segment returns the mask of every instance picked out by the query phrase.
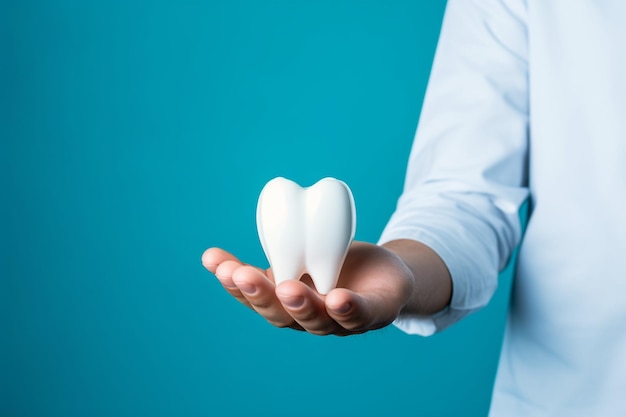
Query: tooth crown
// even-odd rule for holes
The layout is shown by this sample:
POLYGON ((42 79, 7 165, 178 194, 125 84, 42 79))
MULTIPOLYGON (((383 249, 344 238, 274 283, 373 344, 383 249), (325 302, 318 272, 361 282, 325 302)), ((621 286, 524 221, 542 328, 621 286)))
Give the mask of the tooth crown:
POLYGON ((310 275, 318 292, 324 295, 335 287, 348 249, 355 235, 356 223, 356 216, 354 200, 350 189, 344 182, 331 178, 324 178, 309 188, 302 188, 295 182, 279 177, 268 182, 261 192, 257 207, 257 228, 262 246, 272 268, 276 284, 289 280, 298 280, 305 272, 310 275))

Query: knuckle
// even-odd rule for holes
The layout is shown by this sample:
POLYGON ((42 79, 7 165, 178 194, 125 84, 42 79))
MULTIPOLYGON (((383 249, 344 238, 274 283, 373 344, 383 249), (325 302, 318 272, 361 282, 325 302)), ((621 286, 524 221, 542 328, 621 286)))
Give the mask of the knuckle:
POLYGON ((250 301, 254 306, 256 308, 263 311, 268 310, 269 310, 275 307, 275 304, 271 298, 263 297, 259 297, 253 298, 251 297, 250 301))
POLYGON ((332 334, 331 332, 324 330, 317 330, 307 329, 307 332, 318 336, 327 336, 332 334))
POLYGON ((310 333, 315 335, 324 336, 328 335, 335 334, 338 330, 337 326, 333 323, 318 323, 315 325, 309 325, 305 327, 306 331, 310 333))
POLYGON ((267 319, 269 323, 276 327, 281 328, 294 328, 295 324, 297 323, 293 320, 283 319, 267 319))
POLYGON ((342 322, 340 323, 343 328, 348 331, 352 333, 356 332, 365 327, 366 327, 366 323, 362 321, 353 320, 355 321, 350 321, 342 322))
POLYGON ((307 309, 294 314, 294 316, 298 321, 303 322, 312 322, 316 321, 320 319, 320 313, 314 309, 307 309))
POLYGON ((345 329, 351 332, 351 333, 362 332, 369 329, 373 330, 385 326, 377 322, 376 322, 370 314, 365 314, 360 311, 355 311, 354 313, 342 318, 337 321, 340 326, 345 329))

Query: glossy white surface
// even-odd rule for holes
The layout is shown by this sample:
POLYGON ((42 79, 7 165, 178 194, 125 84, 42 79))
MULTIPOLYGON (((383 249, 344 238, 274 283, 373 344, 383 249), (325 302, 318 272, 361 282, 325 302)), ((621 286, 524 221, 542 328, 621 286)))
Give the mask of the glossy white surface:
POLYGON ((331 178, 324 178, 309 188, 303 188, 294 182, 279 176, 268 182, 261 192, 257 207, 257 228, 262 246, 272 268, 276 284, 289 280, 299 280, 305 273, 310 275, 319 293, 326 294, 335 287, 348 249, 355 235, 356 223, 356 216, 354 200, 350 189, 344 182, 331 178))

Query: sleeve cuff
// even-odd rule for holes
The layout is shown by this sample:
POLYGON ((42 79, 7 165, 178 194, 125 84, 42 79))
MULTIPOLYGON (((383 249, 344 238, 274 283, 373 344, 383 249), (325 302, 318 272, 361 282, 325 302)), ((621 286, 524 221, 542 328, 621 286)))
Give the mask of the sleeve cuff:
POLYGON ((439 240, 432 234, 425 230, 401 229, 392 232, 384 232, 377 244, 382 245, 392 240, 407 239, 418 241, 428 246, 440 256, 450 273, 452 280, 452 296, 450 304, 441 311, 431 315, 400 314, 393 323, 397 327, 406 333, 424 336, 429 336, 450 326, 472 312, 480 309, 484 304, 472 305, 470 293, 472 292, 468 271, 469 265, 463 265, 462 257, 454 256, 454 250, 439 240))

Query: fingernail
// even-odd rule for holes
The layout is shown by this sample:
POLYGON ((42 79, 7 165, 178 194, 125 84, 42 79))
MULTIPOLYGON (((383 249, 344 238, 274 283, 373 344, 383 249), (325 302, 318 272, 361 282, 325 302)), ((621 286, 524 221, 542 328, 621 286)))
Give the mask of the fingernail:
POLYGON ((301 307, 304 303, 304 297, 300 296, 289 296, 285 297, 281 297, 281 300, 287 307, 292 308, 297 308, 301 307))
POLYGON ((338 314, 344 314, 348 312, 351 308, 352 306, 349 302, 335 307, 332 307, 333 312, 337 313, 338 314))
POLYGON ((253 295, 257 292, 257 287, 255 285, 245 282, 241 282, 243 283, 239 283, 238 287, 240 290, 248 295, 253 295))

